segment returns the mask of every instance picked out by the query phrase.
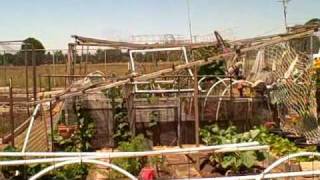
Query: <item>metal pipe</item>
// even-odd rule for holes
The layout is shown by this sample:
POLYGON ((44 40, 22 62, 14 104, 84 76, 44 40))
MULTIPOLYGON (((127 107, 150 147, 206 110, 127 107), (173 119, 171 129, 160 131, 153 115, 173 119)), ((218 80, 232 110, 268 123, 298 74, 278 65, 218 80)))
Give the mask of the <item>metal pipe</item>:
POLYGON ((35 180, 41 177, 47 173, 57 168, 62 167, 66 165, 78 163, 87 163, 101 165, 115 170, 128 177, 129 179, 134 180, 139 180, 131 174, 125 170, 113 164, 97 160, 82 159, 80 156, 79 159, 62 162, 48 167, 42 170, 30 178, 30 180, 35 180))
POLYGON ((18 152, 0 152, 0 157, 57 157, 70 156, 68 157, 77 156, 102 156, 110 158, 127 157, 151 156, 155 155, 170 154, 188 154, 197 153, 203 151, 210 151, 224 148, 241 147, 256 146, 260 144, 257 142, 248 142, 246 143, 228 144, 209 146, 194 147, 188 148, 181 148, 165 150, 150 151, 138 152, 24 152, 26 151, 18 152))
POLYGON ((35 108, 31 117, 31 118, 28 128, 24 142, 22 149, 22 153, 24 153, 26 149, 26 147, 28 143, 29 138, 33 124, 38 111, 40 108, 41 104, 38 104, 35 108))

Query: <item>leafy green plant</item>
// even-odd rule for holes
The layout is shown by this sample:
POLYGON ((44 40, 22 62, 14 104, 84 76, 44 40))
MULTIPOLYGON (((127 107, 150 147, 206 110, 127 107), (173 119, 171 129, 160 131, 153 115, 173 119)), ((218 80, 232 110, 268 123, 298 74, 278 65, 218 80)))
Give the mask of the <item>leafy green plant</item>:
MULTIPOLYGON (((24 165, 8 166, 1 166, 1 172, 6 179, 25 179, 34 175, 42 169, 48 166, 47 164, 33 164, 35 165, 22 166, 24 165)), ((14 147, 10 146, 6 146, 4 149, 4 152, 20 152, 20 150, 14 147)), ((9 160, 21 160, 24 158, 18 157, 2 157, 0 160, 4 161, 9 160)), ((43 179, 47 179, 52 176, 51 175, 47 175, 42 178, 43 179)))
MULTIPOLYGON (((57 146, 54 148, 61 151, 74 152, 87 152, 93 150, 91 143, 91 141, 95 133, 95 125, 94 121, 90 116, 86 109, 82 108, 81 104, 76 102, 74 106, 76 113, 78 127, 75 131, 70 138, 65 138, 57 133, 54 134, 54 139, 57 146)), ((85 179, 88 173, 88 166, 84 164, 79 165, 71 165, 67 166, 60 170, 54 171, 54 175, 56 179, 85 179)))
MULTIPOLYGON (((254 170, 253 168, 259 161, 263 161, 267 156, 266 152, 258 151, 244 151, 242 152, 215 153, 211 155, 209 159, 212 165, 213 165, 223 173, 230 172, 236 173, 241 170, 245 170, 250 172, 254 170)), ((231 126, 226 129, 221 129, 215 124, 206 127, 200 130, 200 135, 202 138, 203 142, 209 145, 229 144, 233 143, 250 142, 254 141, 257 136, 258 136, 259 132, 255 130, 252 130, 248 132, 242 133, 238 133, 236 127, 231 126)))
POLYGON ((113 139, 114 137, 115 144, 119 144, 119 142, 121 142, 128 141, 132 136, 130 129, 130 124, 128 118, 128 113, 126 108, 124 107, 119 107, 115 109, 114 122, 115 120, 114 132, 113 139))
MULTIPOLYGON (((146 158, 142 157, 137 157, 135 158, 118 158, 113 160, 112 163, 126 170, 132 174, 134 175, 138 175, 140 171, 147 162, 148 162, 146 158)), ((138 136, 130 138, 129 141, 119 143, 118 150, 124 152, 135 152, 142 151, 151 150, 151 148, 148 143, 148 142, 142 134, 138 135, 138 136)), ((117 173, 117 172, 112 171, 107 175, 110 177, 114 178, 118 178, 122 177, 122 175, 117 173)))
POLYGON ((278 156, 282 156, 292 153, 290 154, 295 153, 299 151, 301 151, 302 150, 298 147, 292 142, 285 138, 283 138, 277 135, 270 133, 267 129, 263 127, 260 127, 255 129, 255 132, 256 130, 258 134, 256 138, 254 139, 257 141, 261 144, 269 145, 270 147, 270 149, 273 155, 278 156))

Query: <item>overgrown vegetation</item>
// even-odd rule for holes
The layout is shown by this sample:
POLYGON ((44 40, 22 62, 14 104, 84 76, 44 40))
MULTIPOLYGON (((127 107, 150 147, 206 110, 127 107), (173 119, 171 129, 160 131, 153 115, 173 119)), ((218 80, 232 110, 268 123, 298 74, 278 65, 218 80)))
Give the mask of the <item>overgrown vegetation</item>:
MULTIPOLYGON (((112 160, 112 163, 124 169, 132 174, 136 176, 138 176, 142 168, 147 164, 151 164, 162 163, 162 160, 158 158, 154 157, 155 158, 140 157, 136 157, 134 158, 119 158, 112 160)), ((119 143, 118 150, 122 152, 135 152, 151 150, 152 148, 146 139, 141 133, 140 135, 133 137, 128 141, 122 142, 119 143)), ((123 175, 118 173, 114 171, 110 171, 107 175, 110 179, 117 179, 123 177, 123 175)))
MULTIPOLYGON (((46 165, 48 164, 34 164, 36 165, 31 165, 25 166, 21 165, 11 166, 1 166, 1 172, 3 176, 3 178, 7 179, 18 180, 23 179, 27 179, 32 176, 34 175, 42 169, 48 166, 46 165)), ((8 146, 2 151, 7 152, 20 152, 22 151, 12 146, 8 146)), ((24 158, 20 157, 3 157, 1 158, 0 159, 1 161, 12 160, 21 160, 24 158)), ((53 176, 49 174, 42 177, 42 179, 48 179, 52 177, 53 176)), ((1 180, 1 176, 0 178, 1 180)))
MULTIPOLYGON (((265 127, 258 127, 246 132, 242 133, 238 132, 235 126, 230 126, 226 129, 222 129, 218 127, 218 125, 214 124, 201 129, 200 134, 204 143, 208 145, 228 144, 235 143, 250 142, 257 141, 261 144, 268 145, 270 146, 270 154, 265 152, 254 151, 238 152, 233 152, 214 154, 210 156, 209 160, 210 164, 216 168, 218 172, 219 171, 223 173, 238 172, 244 172, 246 173, 255 171, 255 168, 257 164, 265 159, 269 156, 281 157, 285 155, 294 153, 305 150, 298 147, 292 142, 287 139, 274 134, 269 132, 265 127)), ((313 146, 306 151, 312 151, 313 146)), ((300 160, 309 160, 303 158, 300 160)))
MULTIPOLYGON (((75 152, 85 152, 92 151, 91 139, 92 139, 95 133, 95 125, 93 120, 90 116, 88 112, 81 106, 80 102, 75 102, 74 107, 78 123, 78 127, 75 131, 70 138, 65 138, 57 133, 55 133, 55 138, 54 138, 56 146, 56 150, 60 151, 75 152)), ((54 174, 56 179, 85 179, 88 173, 88 165, 82 164, 80 165, 76 164, 74 165, 69 165, 60 170, 55 171, 54 174)))
MULTIPOLYGON (((263 161, 267 156, 266 152, 260 151, 245 151, 241 152, 216 153, 214 153, 209 158, 211 165, 215 167, 217 171, 226 174, 233 173, 237 173, 245 171, 245 173, 252 172, 255 170, 254 166, 256 166, 258 162, 263 161)), ((226 129, 221 129, 215 124, 213 125, 207 126, 200 131, 200 135, 204 143, 208 145, 230 144, 232 143, 251 142, 255 140, 259 134, 259 132, 255 130, 250 131, 245 133, 238 133, 235 126, 231 126, 226 129)))

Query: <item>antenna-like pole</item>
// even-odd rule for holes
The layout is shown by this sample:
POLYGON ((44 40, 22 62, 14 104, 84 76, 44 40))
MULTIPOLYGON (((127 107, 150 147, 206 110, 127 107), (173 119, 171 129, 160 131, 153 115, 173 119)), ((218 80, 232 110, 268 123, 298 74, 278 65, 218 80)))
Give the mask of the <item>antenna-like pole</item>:
POLYGON ((287 16, 287 7, 290 0, 282 0, 283 7, 284 19, 284 23, 286 31, 290 30, 288 29, 287 16))
POLYGON ((189 32, 190 38, 191 43, 193 43, 192 27, 191 20, 190 5, 190 4, 189 0, 186 0, 187 7, 188 19, 189 32))

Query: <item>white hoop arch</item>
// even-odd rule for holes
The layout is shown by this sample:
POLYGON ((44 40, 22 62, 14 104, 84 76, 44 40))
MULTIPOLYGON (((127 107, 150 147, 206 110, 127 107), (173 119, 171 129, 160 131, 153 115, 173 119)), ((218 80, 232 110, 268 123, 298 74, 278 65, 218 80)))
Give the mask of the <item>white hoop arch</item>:
POLYGON ((287 156, 281 158, 274 162, 269 166, 260 174, 259 175, 256 179, 256 180, 260 180, 263 179, 266 174, 270 172, 270 171, 284 162, 290 159, 299 157, 308 156, 316 156, 320 157, 320 153, 316 152, 301 152, 299 153, 291 154, 287 156))
POLYGON ((29 180, 35 180, 41 177, 47 173, 57 168, 62 167, 66 165, 78 163, 87 163, 101 165, 106 167, 111 168, 121 173, 129 178, 129 179, 134 180, 139 180, 131 174, 125 170, 113 164, 108 163, 103 161, 98 160, 84 159, 74 159, 76 160, 71 160, 58 163, 50 166, 42 170, 30 178, 29 180))
MULTIPOLYGON (((222 83, 226 86, 224 87, 227 87, 227 84, 223 81, 225 81, 229 80, 230 82, 230 78, 222 78, 224 79, 219 79, 219 81, 218 81, 211 86, 206 95, 204 102, 204 108, 206 105, 207 99, 211 92, 215 87, 221 83, 222 83)), ((236 81, 234 80, 236 79, 231 79, 232 82, 236 81)))
MULTIPOLYGON (((251 87, 253 84, 253 83, 249 81, 245 80, 235 80, 235 81, 230 84, 232 85, 228 85, 222 93, 221 96, 224 96, 228 89, 229 91, 230 87, 231 89, 233 85, 244 82, 249 84, 251 87)), ((216 116, 216 120, 218 120, 219 112, 222 98, 219 98, 218 107, 217 106, 216 116)))

